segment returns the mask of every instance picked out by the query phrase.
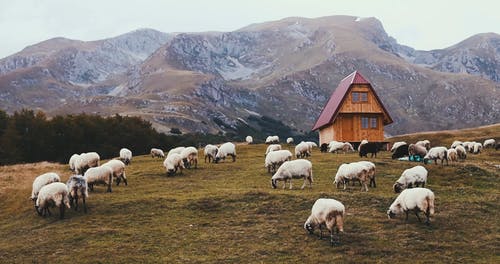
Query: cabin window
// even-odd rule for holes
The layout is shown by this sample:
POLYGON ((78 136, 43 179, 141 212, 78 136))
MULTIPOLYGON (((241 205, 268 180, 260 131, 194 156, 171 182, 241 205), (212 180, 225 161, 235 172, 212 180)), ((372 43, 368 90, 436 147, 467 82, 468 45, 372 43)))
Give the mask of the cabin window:
POLYGON ((368 102, 368 94, 365 92, 352 92, 352 101, 355 102, 368 102))
POLYGON ((353 92, 352 95, 352 101, 355 102, 359 102, 359 93, 355 92, 353 92))
POLYGON ((369 127, 373 128, 377 128, 377 119, 376 117, 372 117, 371 119, 370 117, 370 122, 371 124, 370 123, 371 126, 369 127))
POLYGON ((361 101, 362 102, 368 102, 368 97, 367 93, 360 93, 361 101))
POLYGON ((364 129, 368 129, 369 127, 369 118, 367 117, 361 117, 361 127, 364 129))

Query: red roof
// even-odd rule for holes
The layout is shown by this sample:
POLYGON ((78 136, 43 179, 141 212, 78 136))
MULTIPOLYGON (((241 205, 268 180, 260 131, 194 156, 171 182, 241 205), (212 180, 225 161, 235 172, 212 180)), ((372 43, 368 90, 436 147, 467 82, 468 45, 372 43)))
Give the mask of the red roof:
MULTIPOLYGON (((348 91, 352 84, 366 84, 371 85, 359 72, 355 71, 349 75, 342 80, 332 94, 329 100, 323 109, 315 124, 312 129, 313 131, 331 123, 336 117, 340 108, 341 104, 348 92, 348 91)), ((372 90, 375 96, 379 102, 388 118, 391 121, 388 123, 392 123, 392 120, 389 115, 385 108, 382 104, 376 93, 372 90)))

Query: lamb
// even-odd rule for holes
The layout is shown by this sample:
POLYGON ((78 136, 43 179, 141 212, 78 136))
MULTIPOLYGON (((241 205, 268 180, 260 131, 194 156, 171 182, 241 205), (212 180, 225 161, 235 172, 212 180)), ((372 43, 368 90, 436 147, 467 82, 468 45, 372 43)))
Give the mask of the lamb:
POLYGON ((116 178, 116 185, 118 186, 120 183, 122 179, 127 187, 128 183, 127 180, 125 173, 125 165, 122 161, 118 160, 111 160, 101 166, 108 166, 112 169, 113 173, 113 177, 116 178))
POLYGON ((119 156, 121 161, 125 163, 125 165, 129 165, 131 161, 132 157, 132 152, 128 149, 126 148, 122 148, 119 152, 119 156))
POLYGON ((467 155, 467 152, 463 146, 459 145, 458 146, 457 145, 455 149, 457 152, 458 158, 462 159, 462 160, 466 159, 467 155))
MULTIPOLYGON (((330 242, 332 246, 335 244, 334 237, 334 229, 336 228, 337 235, 344 232, 343 225, 345 213, 345 206, 340 202, 334 199, 320 198, 315 201, 311 210, 311 214, 308 218, 304 224, 304 228, 310 233, 308 234, 313 234, 315 228, 319 226, 320 232, 320 240, 323 236, 323 231, 322 227, 324 224, 330 232, 330 242)), ((340 236, 338 236, 337 243, 340 243, 340 236)))
POLYGON ((289 137, 286 139, 286 143, 288 144, 292 144, 294 141, 295 140, 291 137, 289 137))
POLYGON ((419 141, 414 144, 417 145, 425 147, 427 151, 430 150, 431 147, 430 142, 429 140, 422 140, 424 141, 419 141))
POLYGON ((297 158, 302 158, 311 156, 310 155, 310 147, 307 143, 302 141, 302 142, 297 145, 296 144, 295 150, 295 154, 297 158))
POLYGON ((54 182, 49 184, 42 187, 39 192, 35 205, 35 209, 38 215, 42 216, 51 215, 50 211, 48 207, 52 205, 60 208, 60 219, 64 218, 65 205, 68 209, 72 207, 69 205, 68 190, 66 184, 59 182, 54 182))
POLYGON ((425 168, 425 167, 419 165, 408 169, 404 170, 400 177, 396 182, 393 187, 395 193, 400 193, 402 190, 416 186, 417 188, 420 184, 424 188, 427 180, 428 172, 425 168))
POLYGON ((269 173, 274 172, 276 171, 276 167, 279 167, 282 163, 286 161, 290 161, 292 158, 292 154, 290 151, 286 150, 279 150, 270 152, 266 155, 265 162, 265 166, 267 169, 269 173))
POLYGON ((68 161, 70 169, 70 170, 74 172, 75 170, 75 163, 77 159, 78 159, 80 155, 76 154, 73 154, 70 158, 69 163, 68 161))
POLYGON ((481 151, 483 147, 481 143, 477 142, 475 142, 472 146, 472 154, 479 154, 481 151))
POLYGON ((283 189, 285 189, 287 181, 289 181, 289 188, 292 189, 292 179, 295 178, 297 179, 304 178, 304 182, 301 188, 303 190, 307 182, 309 182, 309 187, 312 188, 313 178, 312 168, 312 164, 310 161, 303 159, 296 159, 298 160, 287 161, 282 164, 278 169, 271 179, 271 183, 273 188, 277 188, 277 181, 284 181, 283 189))
POLYGON ((237 161, 236 160, 236 153, 235 146, 234 144, 230 142, 226 142, 220 146, 215 159, 215 163, 217 163, 222 159, 226 160, 225 159, 228 155, 232 157, 233 162, 237 161))
POLYGON ((399 142, 395 142, 391 148, 390 151, 393 152, 399 147, 403 145, 407 145, 407 143, 403 141, 399 142))
POLYGON ((403 145, 399 145, 396 149, 393 150, 392 159, 396 159, 401 158, 407 156, 409 156, 409 146, 406 144, 401 144, 403 145))
POLYGON ((180 154, 182 159, 184 163, 185 168, 190 168, 193 164, 196 169, 198 160, 197 155, 198 157, 198 150, 194 147, 190 146, 192 147, 186 147, 186 148, 182 150, 181 154, 180 154))
POLYGON ((161 158, 165 158, 165 154, 164 154, 163 150, 156 148, 152 148, 150 152, 152 158, 158 157, 161 158))
POLYGON ((458 154, 456 149, 451 148, 447 150, 447 157, 448 161, 454 162, 458 162, 458 154))
POLYGON ((358 180, 361 182, 362 186, 361 190, 366 189, 364 190, 368 191, 368 185, 367 183, 369 178, 368 175, 368 170, 365 165, 360 164, 356 163, 345 163, 340 165, 335 176, 333 184, 339 187, 340 183, 343 183, 343 189, 345 190, 347 187, 347 181, 351 181, 358 180))
POLYGON ((90 190, 93 191, 93 188, 94 184, 102 183, 107 185, 107 192, 112 192, 113 175, 113 169, 109 166, 100 166, 98 167, 90 168, 85 172, 84 177, 90 190))
POLYGON ((253 137, 249 136, 248 135, 245 139, 246 143, 251 144, 253 143, 253 137))
POLYGON ((408 148, 409 155, 411 156, 415 156, 417 155, 421 157, 422 158, 426 156, 427 154, 427 150, 425 147, 418 145, 414 144, 410 144, 408 148))
POLYGON ((452 144, 450 148, 456 149, 455 148, 460 145, 461 146, 463 146, 463 142, 461 141, 455 140, 452 144))
POLYGON ((91 152, 87 153, 83 153, 76 158, 75 161, 74 165, 75 167, 75 171, 74 171, 76 174, 83 175, 87 169, 92 168, 90 167, 95 167, 99 166, 100 160, 100 156, 95 152, 91 152))
POLYGON ((486 139, 483 144, 483 147, 485 148, 492 147, 490 148, 495 148, 496 144, 496 143, 495 139, 486 139))
POLYGON ((215 158, 218 151, 218 150, 217 146, 210 144, 209 144, 205 146, 204 150, 204 154, 205 164, 207 161, 207 157, 209 163, 213 161, 214 162, 215 162, 215 158))
POLYGON ((34 203, 35 202, 38 196, 40 189, 44 186, 54 182, 61 182, 60 177, 57 173, 51 172, 37 176, 35 179, 32 185, 32 190, 31 199, 34 203))
POLYGON ((182 171, 185 167, 180 154, 174 153, 173 153, 164 160, 163 165, 164 166, 166 170, 167 176, 171 176, 176 173, 179 168, 180 170, 180 174, 182 174, 182 171))
POLYGON ((380 149, 380 144, 376 142, 369 142, 359 146, 359 156, 362 157, 367 157, 367 153, 371 153, 371 157, 372 159, 374 155, 376 157, 378 152, 380 149))
POLYGON ((368 140, 364 139, 360 142, 360 143, 358 147, 358 153, 360 150, 362 145, 366 144, 367 142, 368 144, 368 140))
POLYGON ((437 160, 439 159, 441 160, 441 164, 442 166, 445 160, 448 166, 447 152, 447 148, 445 147, 434 147, 430 149, 427 154, 424 158, 424 163, 427 163, 429 159, 430 160, 434 160, 435 164, 437 164, 437 160))
POLYGON ((176 154, 181 154, 182 151, 185 147, 180 146, 182 147, 177 147, 173 149, 171 149, 167 154, 167 158, 170 155, 175 153, 176 154))
POLYGON ((358 161, 357 163, 363 166, 367 169, 367 175, 370 180, 369 186, 375 188, 376 186, 375 176, 376 168, 375 164, 371 162, 367 161, 358 161))
POLYGON ((406 222, 408 219, 408 214, 410 210, 413 210, 419 222, 422 222, 418 214, 421 211, 423 211, 426 217, 425 225, 430 225, 430 216, 434 214, 434 202, 435 198, 434 193, 430 190, 426 188, 414 188, 412 189, 407 189, 401 192, 394 202, 391 205, 387 213, 389 219, 394 218, 398 214, 404 212, 406 215, 406 222))
POLYGON ((282 148, 280 144, 272 144, 268 146, 266 150, 265 156, 270 152, 275 151, 283 149, 282 148))
POLYGON ((86 199, 88 196, 88 187, 87 182, 85 177, 80 175, 72 175, 68 180, 66 184, 69 193, 68 197, 70 202, 70 205, 73 206, 73 202, 75 201, 75 212, 78 208, 78 192, 82 198, 82 203, 84 208, 84 212, 87 213, 86 199))

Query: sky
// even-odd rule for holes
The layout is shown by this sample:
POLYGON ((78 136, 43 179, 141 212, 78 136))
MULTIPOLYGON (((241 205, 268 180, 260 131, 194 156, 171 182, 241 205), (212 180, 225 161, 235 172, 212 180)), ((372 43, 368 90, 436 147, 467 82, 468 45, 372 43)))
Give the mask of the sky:
POLYGON ((421 50, 441 49, 455 44, 475 34, 487 32, 500 33, 500 1, 494 0, 455 1, 443 0, 421 0, 415 1, 393 0, 262 0, 88 0, 0 0, 0 59, 21 50, 25 47, 55 37, 62 37, 87 41, 112 37, 141 28, 151 28, 168 33, 173 32, 232 31, 251 24, 281 19, 287 17, 296 16, 312 18, 335 15, 349 15, 363 17, 375 17, 381 21, 387 33, 400 43, 421 50))

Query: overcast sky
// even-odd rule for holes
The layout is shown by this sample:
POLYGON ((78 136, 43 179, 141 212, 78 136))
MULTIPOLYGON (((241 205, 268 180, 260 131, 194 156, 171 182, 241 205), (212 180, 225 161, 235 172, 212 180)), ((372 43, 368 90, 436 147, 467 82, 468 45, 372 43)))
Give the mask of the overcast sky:
POLYGON ((232 31, 250 24, 280 19, 292 16, 298 16, 311 18, 334 15, 349 15, 365 17, 375 17, 381 20, 387 33, 396 38, 399 43, 418 49, 428 50, 448 47, 477 33, 490 32, 500 33, 500 1, 496 0, 453 1, 445 0, 419 0, 415 1, 393 0, 302 0, 139 0, 0 0, 0 58, 13 54, 25 47, 53 37, 63 37, 82 40, 93 40, 111 37, 140 28, 151 28, 166 32, 232 31))

